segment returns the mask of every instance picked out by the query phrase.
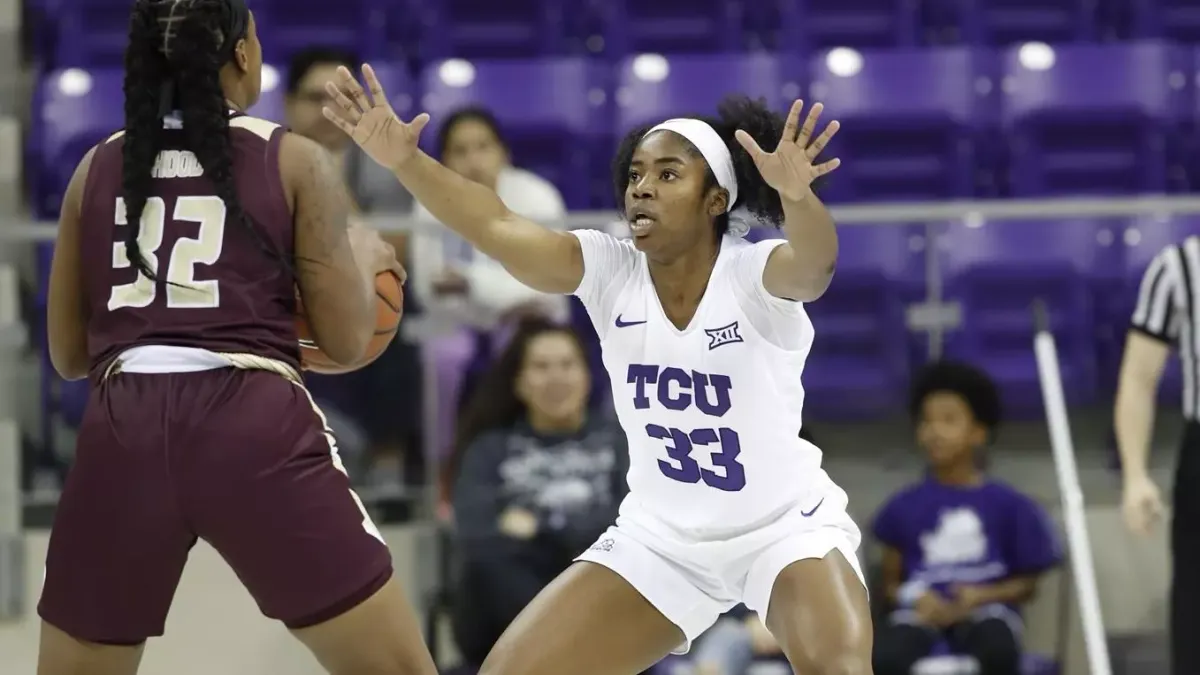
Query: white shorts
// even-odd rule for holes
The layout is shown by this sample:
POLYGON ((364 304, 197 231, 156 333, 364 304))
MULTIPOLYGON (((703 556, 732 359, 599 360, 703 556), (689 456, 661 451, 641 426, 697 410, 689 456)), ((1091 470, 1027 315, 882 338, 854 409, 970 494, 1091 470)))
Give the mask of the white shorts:
POLYGON ((665 527, 658 519, 643 513, 633 504, 625 504, 615 525, 575 560, 597 563, 617 572, 684 633, 686 640, 675 653, 687 653, 692 641, 714 624, 718 617, 741 602, 765 620, 775 579, 784 568, 799 560, 822 558, 835 549, 840 551, 866 586, 857 555, 861 534, 846 510, 846 494, 833 484, 814 513, 810 504, 797 504, 766 525, 724 540, 690 541, 665 527))

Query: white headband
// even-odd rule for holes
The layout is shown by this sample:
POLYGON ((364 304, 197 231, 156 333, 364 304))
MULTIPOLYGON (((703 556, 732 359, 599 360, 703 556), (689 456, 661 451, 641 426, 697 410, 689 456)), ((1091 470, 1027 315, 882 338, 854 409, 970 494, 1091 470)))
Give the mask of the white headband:
POLYGON ((714 129, 707 123, 701 120, 689 118, 677 118, 668 120, 650 129, 646 135, 661 130, 671 131, 683 137, 696 147, 706 161, 713 173, 720 187, 724 188, 728 193, 727 213, 732 210, 739 194, 732 157, 725 143, 714 129))

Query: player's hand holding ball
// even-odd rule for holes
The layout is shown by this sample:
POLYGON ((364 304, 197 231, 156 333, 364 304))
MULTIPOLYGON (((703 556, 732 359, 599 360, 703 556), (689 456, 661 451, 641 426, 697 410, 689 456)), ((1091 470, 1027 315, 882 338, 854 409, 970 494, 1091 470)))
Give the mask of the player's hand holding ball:
POLYGON ((371 363, 380 356, 396 335, 403 310, 403 285, 407 277, 406 272, 396 259, 394 248, 381 238, 378 232, 353 221, 346 230, 354 259, 364 274, 364 279, 371 279, 374 287, 375 303, 374 333, 361 360, 348 366, 340 364, 331 359, 321 350, 307 321, 302 299, 297 294, 297 310, 296 327, 301 350, 301 364, 303 369, 322 374, 340 374, 357 370, 371 363))
POLYGON ((355 259, 366 270, 379 275, 390 271, 402 285, 407 279, 407 272, 397 260, 394 247, 383 239, 377 231, 355 222, 348 227, 347 232, 355 259))
POLYGON ((418 142, 421 131, 431 118, 423 112, 407 124, 399 119, 387 100, 386 93, 369 63, 362 67, 363 77, 370 92, 369 96, 349 69, 343 66, 338 69, 338 82, 327 82, 326 89, 331 98, 331 104, 323 108, 324 116, 341 129, 374 160, 384 167, 395 169, 418 153, 418 142))
POLYGON ((820 103, 813 104, 802 126, 799 121, 803 106, 803 101, 795 100, 787 117, 780 141, 773 152, 764 151, 746 131, 738 130, 735 135, 739 143, 753 159, 764 181, 778 192, 784 201, 801 201, 809 194, 814 180, 835 170, 840 166, 840 160, 836 158, 817 164, 813 164, 840 127, 837 121, 830 122, 819 136, 813 139, 813 134, 824 106, 820 103))

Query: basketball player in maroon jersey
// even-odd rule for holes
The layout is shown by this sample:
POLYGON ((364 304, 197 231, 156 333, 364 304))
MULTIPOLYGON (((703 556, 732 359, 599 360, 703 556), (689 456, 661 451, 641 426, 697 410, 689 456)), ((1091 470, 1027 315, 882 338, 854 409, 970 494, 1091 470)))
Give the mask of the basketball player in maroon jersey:
POLYGON ((299 287, 313 332, 330 358, 351 365, 363 354, 374 327, 374 276, 385 269, 400 271, 391 249, 373 231, 347 227, 347 203, 339 178, 323 148, 272 123, 242 115, 260 94, 261 47, 245 0, 136 0, 126 58, 126 127, 88 152, 76 171, 64 199, 49 288, 49 346, 54 367, 66 379, 90 378, 94 386, 79 432, 77 452, 53 526, 39 611, 43 620, 38 675, 131 675, 137 671, 146 639, 160 635, 191 546, 202 537, 226 559, 267 616, 283 621, 331 674, 432 674, 436 672, 407 599, 392 576, 390 552, 351 489, 328 428, 300 382, 294 288, 299 287))

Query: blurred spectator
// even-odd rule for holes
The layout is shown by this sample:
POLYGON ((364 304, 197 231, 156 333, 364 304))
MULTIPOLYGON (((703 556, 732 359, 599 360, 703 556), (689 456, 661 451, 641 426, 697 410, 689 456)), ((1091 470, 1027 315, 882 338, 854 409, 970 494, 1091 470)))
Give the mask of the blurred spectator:
MULTIPOLYGON (((471 380, 503 345, 505 331, 495 332, 512 319, 532 315, 564 321, 568 313, 567 298, 535 292, 511 276, 502 266, 483 255, 447 228, 437 225, 428 211, 418 203, 414 213, 417 222, 434 226, 420 228, 412 243, 411 287, 431 315, 451 324, 472 326, 438 339, 426 357, 437 373, 440 419, 434 442, 439 451, 446 449, 454 432, 454 416, 465 396, 464 382, 471 380)), ((560 193, 551 183, 532 173, 512 166, 509 150, 494 116, 483 108, 464 108, 449 115, 439 129, 436 151, 443 163, 455 172, 495 190, 507 207, 517 214, 547 225, 559 224, 567 213, 560 193)))
POLYGON ((336 164, 345 174, 354 202, 354 209, 366 213, 387 212, 409 214, 412 210, 414 201, 390 172, 361 153, 348 136, 325 118, 322 111, 327 98, 325 83, 334 80, 338 66, 345 66, 354 70, 358 69, 359 60, 356 55, 338 49, 317 46, 298 52, 291 59, 286 77, 285 113, 287 126, 294 132, 311 139, 329 150, 336 164))
POLYGON ((1022 606, 1034 596, 1039 577, 1061 561, 1057 540, 1046 514, 1036 503, 1012 487, 989 478, 975 455, 991 440, 1000 421, 1001 405, 995 385, 983 372, 967 365, 945 362, 928 365, 916 378, 909 408, 916 424, 917 441, 929 461, 927 478, 893 496, 875 518, 874 533, 883 546, 882 572, 885 600, 894 611, 876 628, 875 675, 908 675, 915 663, 930 655, 938 643, 945 642, 954 653, 972 656, 979 662, 979 675, 1019 675, 1022 606))
MULTIPOLYGON (((419 446, 419 430, 421 418, 421 374, 418 348, 398 336, 380 358, 363 370, 328 381, 319 377, 308 377, 321 404, 341 423, 336 429, 344 447, 352 456, 356 447, 346 439, 365 435, 370 469, 364 478, 385 496, 399 492, 404 458, 418 459, 407 449, 419 446), (361 427, 362 434, 354 434, 353 424, 361 427)), ((395 213, 408 214, 414 202, 391 173, 361 153, 348 137, 323 116, 322 108, 327 98, 325 83, 333 79, 339 66, 357 68, 358 60, 355 55, 333 48, 315 47, 294 54, 286 76, 286 123, 291 130, 315 141, 329 150, 335 162, 344 171, 355 214, 395 213)), ((400 232, 384 236, 396 248, 398 258, 404 261, 408 237, 400 232)), ((405 312, 410 316, 415 313, 413 305, 406 297, 405 312)), ((351 473, 357 477, 364 475, 362 471, 351 473)))
POLYGON ((523 323, 471 398, 463 417, 450 474, 458 469, 453 502, 461 575, 455 591, 454 626, 458 646, 467 664, 477 667, 506 627, 543 587, 559 574, 615 520, 618 506, 626 491, 627 447, 621 427, 590 414, 587 406, 590 378, 579 338, 571 329, 534 320, 523 323))

